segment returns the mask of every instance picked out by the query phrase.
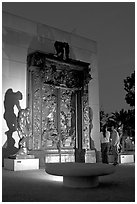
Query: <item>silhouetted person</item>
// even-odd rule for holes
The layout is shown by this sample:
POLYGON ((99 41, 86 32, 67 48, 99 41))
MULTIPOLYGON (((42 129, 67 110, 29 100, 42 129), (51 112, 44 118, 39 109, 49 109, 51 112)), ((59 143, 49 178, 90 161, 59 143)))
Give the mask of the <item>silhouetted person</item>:
POLYGON ((109 151, 110 139, 110 133, 107 129, 107 127, 105 124, 103 127, 103 131, 101 133, 101 139, 100 137, 101 142, 101 146, 102 160, 103 163, 107 163, 108 165, 108 155, 109 151))
POLYGON ((112 151, 114 158, 114 164, 112 165, 117 165, 118 163, 118 159, 119 151, 118 151, 120 139, 118 131, 116 129, 116 125, 114 125, 116 124, 112 125, 111 129, 112 127, 112 132, 111 136, 112 140, 112 151))

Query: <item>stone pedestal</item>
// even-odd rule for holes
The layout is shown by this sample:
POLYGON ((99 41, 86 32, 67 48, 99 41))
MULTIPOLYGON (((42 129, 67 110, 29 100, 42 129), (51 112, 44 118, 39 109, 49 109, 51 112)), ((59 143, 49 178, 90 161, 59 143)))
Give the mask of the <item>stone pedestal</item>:
POLYGON ((120 157, 119 160, 120 158, 120 163, 134 163, 134 155, 133 154, 131 155, 126 154, 122 154, 118 157, 120 157))
MULTIPOLYGON (((119 163, 134 163, 135 161, 134 154, 122 153, 120 153, 119 156, 119 163)), ((109 155, 108 157, 109 159, 109 163, 114 163, 114 156, 113 155, 109 155)))
POLYGON ((11 159, 5 158, 4 161, 4 168, 8 170, 16 171, 29 170, 34 170, 39 169, 39 159, 36 158, 32 159, 11 159))
POLYGON ((85 157, 85 163, 96 163, 96 154, 95 150, 86 150, 85 157))
POLYGON ((74 149, 70 148, 62 148, 59 154, 59 151, 56 149, 51 149, 45 150, 45 163, 52 163, 67 162, 73 162, 75 161, 75 157, 74 153, 75 153, 74 149))

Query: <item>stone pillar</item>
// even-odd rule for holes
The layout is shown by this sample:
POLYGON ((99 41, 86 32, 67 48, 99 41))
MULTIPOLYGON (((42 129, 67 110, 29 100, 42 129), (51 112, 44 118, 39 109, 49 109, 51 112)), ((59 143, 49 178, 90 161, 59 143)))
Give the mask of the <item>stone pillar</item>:
POLYGON ((76 137, 77 141, 77 147, 75 151, 75 161, 77 162, 84 163, 85 161, 85 151, 86 150, 82 149, 82 136, 83 132, 82 123, 82 92, 81 90, 77 92, 77 106, 76 104, 77 112, 76 118, 77 122, 77 139, 76 137))

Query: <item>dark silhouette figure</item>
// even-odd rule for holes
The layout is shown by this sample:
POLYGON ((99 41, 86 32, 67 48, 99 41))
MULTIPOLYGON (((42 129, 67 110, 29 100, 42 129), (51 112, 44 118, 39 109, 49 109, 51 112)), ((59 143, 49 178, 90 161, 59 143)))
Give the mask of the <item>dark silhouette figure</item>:
POLYGON ((8 129, 9 130, 4 133, 8 136, 7 137, 6 146, 5 143, 3 149, 2 153, 3 159, 6 157, 10 156, 12 154, 16 153, 18 149, 19 148, 14 147, 15 141, 12 137, 13 131, 14 133, 17 129, 17 121, 16 116, 14 112, 14 106, 16 106, 18 110, 21 110, 20 103, 19 101, 22 100, 22 93, 19 91, 14 93, 12 89, 8 89, 5 94, 4 103, 4 105, 5 111, 3 116, 6 121, 6 122, 8 129))
POLYGON ((100 139, 101 143, 101 147, 102 159, 102 163, 107 163, 108 165, 108 157, 110 145, 110 132, 108 130, 106 124, 105 126, 104 124, 103 129, 101 133, 101 138, 100 139))
POLYGON ((16 116, 14 112, 14 107, 15 105, 18 109, 19 110, 21 109, 20 105, 19 100, 22 100, 22 93, 18 91, 19 92, 13 92, 13 90, 12 89, 8 89, 5 94, 4 105, 5 111, 4 116, 4 120, 5 118, 8 127, 10 131, 14 131, 12 132, 16 131, 16 116))
POLYGON ((69 59, 69 47, 68 43, 56 41, 54 45, 55 49, 56 49, 56 53, 57 57, 58 57, 63 60, 64 58, 65 60, 69 59))

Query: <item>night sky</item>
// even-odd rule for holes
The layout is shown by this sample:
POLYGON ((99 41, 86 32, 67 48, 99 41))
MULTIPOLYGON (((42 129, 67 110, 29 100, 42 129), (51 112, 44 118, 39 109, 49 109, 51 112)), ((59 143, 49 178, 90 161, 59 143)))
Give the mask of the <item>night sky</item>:
POLYGON ((40 3, 36 2, 26 3, 19 2, 15 3, 14 2, 8 3, 2 3, 3 10, 32 20, 38 22, 64 30, 73 33, 77 34, 89 39, 97 41, 98 53, 98 61, 99 83, 100 105, 107 113, 121 110, 122 108, 127 109, 131 107, 126 104, 125 100, 124 81, 123 81, 126 77, 131 75, 135 68, 135 61, 134 57, 135 53, 135 2, 129 2, 131 3, 126 2, 120 3, 122 2, 90 2, 86 3, 82 2, 60 2, 49 2, 51 3, 46 2, 40 3))

